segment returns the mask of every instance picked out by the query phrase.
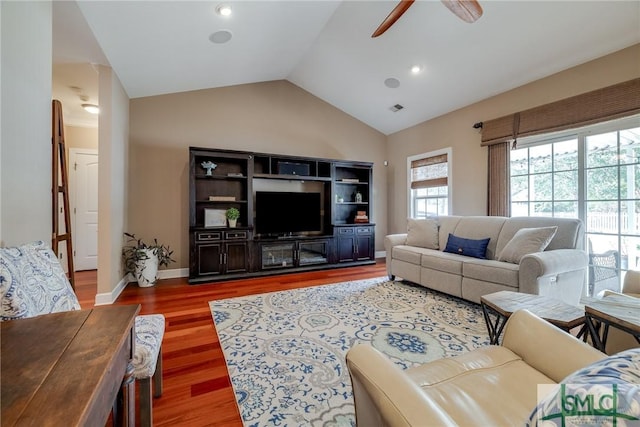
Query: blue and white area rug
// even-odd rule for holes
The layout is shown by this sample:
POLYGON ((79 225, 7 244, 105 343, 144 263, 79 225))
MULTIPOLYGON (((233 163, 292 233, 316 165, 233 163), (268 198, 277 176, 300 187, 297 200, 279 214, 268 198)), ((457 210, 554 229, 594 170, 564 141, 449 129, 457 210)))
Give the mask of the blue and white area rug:
POLYGON ((242 418, 245 426, 354 426, 355 418, 351 384, 345 361, 346 352, 357 343, 369 343, 384 353, 403 369, 440 358, 461 354, 489 343, 487 333, 480 306, 430 291, 420 286, 378 278, 209 302, 242 418))

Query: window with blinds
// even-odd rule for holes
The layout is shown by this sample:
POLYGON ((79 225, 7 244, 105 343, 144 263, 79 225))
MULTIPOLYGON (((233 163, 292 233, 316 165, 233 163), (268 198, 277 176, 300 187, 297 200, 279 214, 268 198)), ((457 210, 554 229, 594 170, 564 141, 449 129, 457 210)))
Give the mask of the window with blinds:
POLYGON ((408 157, 408 166, 409 212, 411 218, 425 218, 429 216, 447 215, 450 210, 450 175, 451 148, 439 151, 408 157))

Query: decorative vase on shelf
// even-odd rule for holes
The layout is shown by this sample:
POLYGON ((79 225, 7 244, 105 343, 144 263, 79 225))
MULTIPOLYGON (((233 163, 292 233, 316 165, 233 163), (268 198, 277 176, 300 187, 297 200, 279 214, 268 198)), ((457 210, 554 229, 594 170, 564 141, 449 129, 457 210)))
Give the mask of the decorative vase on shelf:
POLYGON ((358 203, 362 203, 362 195, 358 190, 355 194, 355 202, 358 203))
POLYGON ((228 224, 230 228, 235 228, 237 225, 237 219, 228 219, 228 224))

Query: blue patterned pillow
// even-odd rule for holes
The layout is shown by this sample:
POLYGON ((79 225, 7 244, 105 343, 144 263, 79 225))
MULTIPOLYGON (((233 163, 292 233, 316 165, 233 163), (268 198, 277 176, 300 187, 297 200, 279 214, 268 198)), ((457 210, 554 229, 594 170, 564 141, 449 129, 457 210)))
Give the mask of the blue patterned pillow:
POLYGON ((603 359, 577 371, 567 377, 548 395, 537 405, 527 421, 527 426, 542 426, 587 425, 640 425, 640 348, 634 348, 603 359))
POLYGON ((0 321, 31 317, 44 314, 80 309, 78 300, 54 252, 42 240, 17 247, 5 248, 0 248, 0 321))
POLYGON ((486 252, 490 239, 491 238, 482 239, 478 240, 462 238, 449 233, 447 243, 444 252, 453 253, 482 259, 486 259, 486 252))

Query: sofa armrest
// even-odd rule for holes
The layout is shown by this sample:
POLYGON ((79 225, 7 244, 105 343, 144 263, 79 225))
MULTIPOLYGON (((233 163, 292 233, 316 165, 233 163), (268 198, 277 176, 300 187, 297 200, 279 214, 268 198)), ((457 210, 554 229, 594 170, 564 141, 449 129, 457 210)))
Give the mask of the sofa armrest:
POLYGON ((387 273, 390 278, 392 277, 391 271, 392 251, 393 247, 398 245, 402 245, 406 244, 407 236, 407 232, 402 234, 394 234, 386 235, 384 241, 384 246, 386 254, 386 267, 387 273))
POLYGON ((588 265, 588 257, 585 251, 575 249, 559 249, 525 255, 520 261, 519 276, 519 292, 550 296, 564 301, 573 305, 577 305, 583 293, 585 287, 588 265))
POLYGON ((572 335, 556 327, 526 310, 519 310, 512 314, 507 322, 502 345, 520 356, 526 363, 558 383, 571 373, 596 361, 603 359, 606 355, 578 339, 572 335))
POLYGON ((422 425, 427 426, 455 426, 455 422, 441 409, 439 405, 422 392, 419 386, 408 377, 404 372, 385 356, 377 350, 369 345, 359 344, 349 350, 346 357, 348 367, 353 387, 357 425, 370 427, 385 426, 396 427, 401 426, 405 427, 422 425))

